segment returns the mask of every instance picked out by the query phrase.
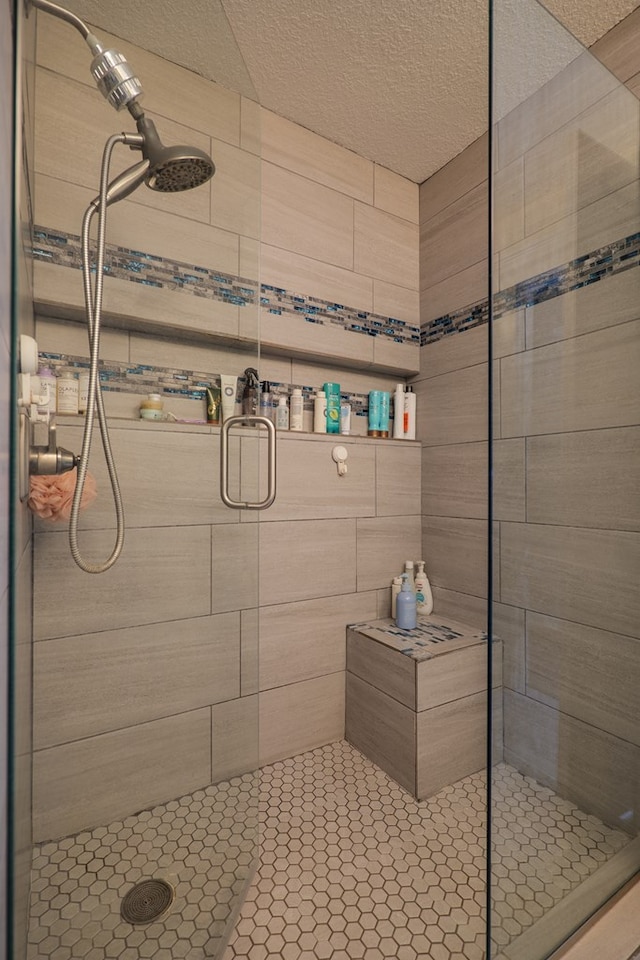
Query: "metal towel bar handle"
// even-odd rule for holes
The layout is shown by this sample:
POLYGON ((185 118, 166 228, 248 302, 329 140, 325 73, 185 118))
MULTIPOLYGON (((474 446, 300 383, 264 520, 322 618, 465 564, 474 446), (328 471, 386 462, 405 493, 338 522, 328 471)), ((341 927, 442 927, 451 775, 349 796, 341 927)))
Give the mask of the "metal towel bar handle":
POLYGON ((220 455, 220 482, 221 498, 224 504, 235 509, 263 510, 272 505, 276 497, 277 466, 276 461, 276 431, 273 422, 266 417, 248 415, 229 417, 222 425, 220 435, 221 446, 220 455), (229 431, 234 425, 249 425, 264 426, 267 430, 268 452, 268 490, 265 499, 255 502, 234 500, 229 495, 229 431))

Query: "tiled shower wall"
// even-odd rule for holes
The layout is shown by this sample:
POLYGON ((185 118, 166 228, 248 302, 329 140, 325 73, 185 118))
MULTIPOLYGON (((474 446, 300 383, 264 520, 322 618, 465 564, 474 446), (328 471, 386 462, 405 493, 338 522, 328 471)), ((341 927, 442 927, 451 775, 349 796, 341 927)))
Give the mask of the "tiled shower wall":
MULTIPOLYGON (((69 556, 65 531, 39 522, 35 550, 34 820, 37 838, 57 836, 109 820, 217 779, 342 737, 344 729, 345 624, 388 613, 389 579, 420 552, 420 446, 341 437, 349 452, 347 477, 338 478, 330 438, 291 434, 279 438, 279 499, 257 521, 224 508, 218 493, 218 433, 212 428, 135 422, 140 395, 120 389, 105 394, 117 454, 128 525, 125 553, 113 570, 96 578, 77 571, 69 556), (255 637, 260 620, 260 671, 257 679, 255 637)), ((219 169, 209 186, 177 198, 142 191, 110 210, 109 241, 125 247, 135 281, 107 276, 104 302, 121 319, 120 328, 105 329, 102 342, 104 360, 158 372, 240 373, 256 361, 257 299, 207 298, 175 285, 161 289, 149 282, 148 264, 192 264, 263 284, 260 375, 281 384, 319 385, 337 379, 346 393, 389 388, 417 367, 417 186, 263 110, 261 119, 254 104, 119 40, 137 67, 166 140, 193 143, 211 152, 219 169), (365 329, 380 317, 406 324, 406 334, 371 336, 339 322, 322 323, 308 306, 312 297, 356 312, 365 329), (279 309, 285 295, 291 311, 279 309)), ((102 142, 118 121, 89 83, 81 45, 69 27, 40 16, 43 43, 38 85, 36 222, 49 231, 76 234, 83 208, 94 194, 102 142)), ((79 271, 39 257, 36 263, 37 334, 41 352, 86 357, 86 331, 77 323, 82 291, 79 271)), ((98 452, 93 466, 101 493, 85 518, 84 544, 107 555, 113 535, 107 483, 98 452)), ((202 417, 203 402, 175 394, 165 405, 179 417, 202 417)), ((251 473, 253 437, 232 444, 232 463, 242 456, 243 483, 251 473)), ((60 432, 60 442, 74 450, 79 446, 79 425, 69 421, 60 432)))
MULTIPOLYGON (((583 55, 543 91, 503 121, 498 140, 495 289, 503 291, 505 305, 493 328, 495 631, 505 640, 505 759, 622 829, 638 831, 631 812, 638 809, 637 699, 630 678, 637 675, 639 609, 635 584, 640 566, 637 485, 640 410, 637 385, 640 287, 638 271, 638 105, 589 55, 583 55)), ((418 389, 423 460, 423 547, 439 600, 457 614, 482 622, 485 615, 487 327, 481 324, 465 332, 448 334, 423 346, 418 389)), ((421 236, 423 343, 441 329, 486 313, 486 142, 478 141, 421 187, 421 236)), ((637 37, 640 20, 636 11, 597 46, 631 89, 638 76, 637 37)))

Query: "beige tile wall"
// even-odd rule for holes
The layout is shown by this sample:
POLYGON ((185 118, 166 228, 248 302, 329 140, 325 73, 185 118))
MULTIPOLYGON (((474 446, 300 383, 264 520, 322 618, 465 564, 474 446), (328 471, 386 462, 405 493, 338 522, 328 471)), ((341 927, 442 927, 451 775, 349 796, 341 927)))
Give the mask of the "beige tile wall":
MULTIPOLYGON (((636 783, 629 781, 629 764, 636 764, 638 711, 633 689, 640 681, 640 613, 635 585, 640 575, 639 458, 640 277, 635 269, 499 318, 493 327, 493 473, 495 632, 504 640, 505 759, 609 821, 629 830, 638 829, 620 818, 637 804, 636 783)), ((497 137, 495 191, 496 290, 504 288, 638 230, 638 103, 589 55, 582 56, 530 100, 501 122, 497 137)), ((424 553, 434 586, 435 610, 481 624, 486 616, 487 374, 487 327, 479 327, 423 347, 417 391, 419 436, 422 442, 424 553)), ((486 142, 478 141, 421 186, 421 307, 423 323, 487 298, 486 227, 486 142)), ((636 11, 596 46, 596 52, 632 88, 640 75, 639 18, 636 11)))
MULTIPOLYGON (((208 266, 303 294, 419 324, 418 249, 418 186, 182 68, 101 32, 130 58, 145 86, 145 105, 166 142, 190 143, 211 153, 218 171, 210 183, 176 197, 142 189, 110 209, 108 241, 185 262, 208 266), (252 244, 250 259, 243 255, 252 244)), ((117 128, 114 115, 78 65, 67 24, 40 16, 36 128, 36 167, 38 175, 35 220, 42 225, 79 234, 82 212, 94 195, 104 141, 117 128)), ((206 337, 258 336, 254 321, 247 325, 247 311, 228 305, 106 277, 105 311, 123 318, 135 317, 142 324, 189 330, 206 337)), ((419 366, 419 346, 374 342, 374 338, 289 316, 282 318, 263 310, 262 343, 308 356, 351 360, 354 364, 415 373, 419 366)), ((35 294, 39 303, 71 315, 81 311, 81 285, 71 283, 68 269, 38 263, 35 294)), ((129 150, 116 149, 112 170, 114 175, 131 162, 129 150)))
MULTIPOLYGON (((129 522, 123 554, 114 568, 98 578, 78 571, 70 557, 65 527, 38 522, 35 553, 35 820, 38 839, 64 835, 229 776, 314 747, 344 735, 345 625, 378 617, 378 590, 385 589, 406 560, 420 553, 420 452, 419 445, 341 437, 349 453, 349 474, 338 478, 330 437, 282 435, 278 442, 281 498, 254 523, 222 506, 218 490, 218 430, 113 420, 111 430, 129 522), (115 791, 103 789, 119 767, 125 773, 115 791), (168 759, 166 779, 162 772, 166 748, 184 756, 168 759)), ((81 522, 81 549, 104 556, 114 539, 107 484, 97 453, 98 501, 81 522)), ((59 440, 75 449, 79 442, 79 425, 66 423, 59 440)), ((247 443, 243 440, 243 470, 260 445, 247 443)), ((231 458, 239 459, 240 443, 232 445, 231 458)))
MULTIPOLYGON (((640 677, 640 612, 636 587, 640 570, 640 518, 638 510, 640 395, 637 372, 640 359, 639 278, 632 269, 519 312, 519 341, 511 334, 495 353, 496 440, 494 466, 495 515, 500 522, 498 603, 494 608, 496 630, 505 639, 505 759, 607 821, 633 834, 639 827, 628 814, 637 806, 637 782, 628 772, 637 765, 639 711, 634 690, 640 677)), ((512 229, 503 231, 499 282, 501 288, 637 230, 639 103, 587 54, 568 67, 562 82, 555 82, 501 123, 501 157, 513 165, 517 154, 524 163, 520 193, 497 187, 496 218, 513 225, 522 209, 520 236, 512 229), (577 99, 567 96, 566 80, 577 99)), ((628 61, 630 29, 637 45, 639 21, 635 14, 612 31, 600 52, 615 59, 623 73, 634 69, 628 61)))

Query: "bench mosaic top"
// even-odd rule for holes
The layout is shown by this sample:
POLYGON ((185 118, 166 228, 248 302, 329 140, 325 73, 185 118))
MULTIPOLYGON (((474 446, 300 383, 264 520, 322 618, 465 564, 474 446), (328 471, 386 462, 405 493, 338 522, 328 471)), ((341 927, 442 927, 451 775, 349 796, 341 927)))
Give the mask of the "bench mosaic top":
POLYGON ((475 627, 447 618, 438 618, 433 616, 418 618, 418 626, 412 630, 399 629, 393 620, 388 618, 364 623, 351 624, 349 628, 382 644, 416 661, 424 661, 455 650, 487 641, 487 633, 475 627))

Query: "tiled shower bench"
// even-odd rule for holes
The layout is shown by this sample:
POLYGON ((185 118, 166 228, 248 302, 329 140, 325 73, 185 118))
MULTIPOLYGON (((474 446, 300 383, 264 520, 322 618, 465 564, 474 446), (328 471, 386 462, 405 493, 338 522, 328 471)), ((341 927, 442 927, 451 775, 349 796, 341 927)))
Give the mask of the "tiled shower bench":
POLYGON ((449 619, 442 620, 432 617, 420 620, 415 630, 400 630, 390 618, 353 625, 347 628, 346 739, 420 800, 430 797, 444 787, 486 766, 487 697, 487 635, 480 630, 449 619))

